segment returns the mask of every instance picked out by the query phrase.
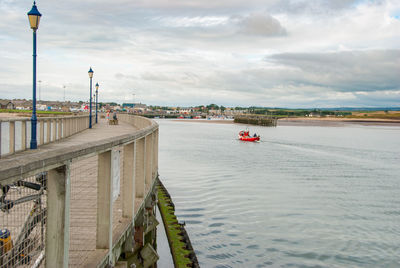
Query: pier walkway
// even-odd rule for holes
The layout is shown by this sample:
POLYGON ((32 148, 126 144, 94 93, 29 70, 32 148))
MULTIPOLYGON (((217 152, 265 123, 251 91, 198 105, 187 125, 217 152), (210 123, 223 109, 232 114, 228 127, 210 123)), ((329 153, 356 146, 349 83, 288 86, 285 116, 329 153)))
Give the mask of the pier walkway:
POLYGON ((147 267, 159 258, 154 250, 156 221, 154 216, 155 194, 155 182, 158 175, 158 126, 154 121, 136 116, 120 114, 118 125, 108 125, 106 120, 102 119, 91 129, 87 129, 58 141, 44 145, 35 150, 23 151, 0 159, 0 183, 3 190, 0 215, 1 229, 8 229, 13 243, 12 249, 3 247, 0 253, 0 267, 11 267, 21 265, 40 267, 100 267, 113 266, 126 267, 134 262, 138 267, 147 267))

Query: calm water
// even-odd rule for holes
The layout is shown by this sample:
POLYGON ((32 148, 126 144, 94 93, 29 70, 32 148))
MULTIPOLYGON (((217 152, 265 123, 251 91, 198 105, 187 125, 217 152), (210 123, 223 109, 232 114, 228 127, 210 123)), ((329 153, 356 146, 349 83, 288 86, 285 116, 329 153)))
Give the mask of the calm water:
POLYGON ((184 220, 198 258, 202 267, 400 267, 400 127, 388 126, 369 126, 349 125, 336 127, 300 126, 279 126, 275 128, 251 127, 251 132, 257 132, 263 138, 261 143, 248 143, 237 141, 237 134, 244 125, 195 123, 159 120, 160 134, 159 172, 163 181, 173 198, 179 220, 184 220))

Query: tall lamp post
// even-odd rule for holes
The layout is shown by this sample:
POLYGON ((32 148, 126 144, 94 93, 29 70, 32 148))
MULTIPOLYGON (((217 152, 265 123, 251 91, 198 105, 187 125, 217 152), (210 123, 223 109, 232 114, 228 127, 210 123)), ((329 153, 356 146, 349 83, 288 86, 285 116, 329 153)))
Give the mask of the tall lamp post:
POLYGON ((89 69, 88 73, 90 80, 90 103, 89 108, 90 112, 89 121, 89 128, 92 128, 92 83, 93 73, 94 73, 92 69, 91 68, 90 66, 90 71, 89 69))
POLYGON ((38 28, 41 15, 36 6, 35 0, 34 2, 31 10, 27 13, 31 29, 33 30, 33 93, 32 106, 31 129, 31 136, 30 149, 37 149, 37 127, 36 104, 36 50, 36 32, 38 28))
POLYGON ((98 121, 98 91, 99 85, 97 82, 95 86, 96 88, 96 93, 95 91, 96 95, 96 117, 95 121, 97 125, 98 121))

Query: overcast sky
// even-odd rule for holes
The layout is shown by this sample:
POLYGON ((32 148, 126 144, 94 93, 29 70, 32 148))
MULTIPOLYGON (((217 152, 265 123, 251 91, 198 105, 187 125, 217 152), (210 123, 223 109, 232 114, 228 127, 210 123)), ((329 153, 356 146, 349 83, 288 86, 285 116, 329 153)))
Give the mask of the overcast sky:
MULTIPOLYGON (((38 0, 37 5, 42 17, 38 32, 38 76, 42 100, 63 100, 65 84, 66 100, 89 100, 89 79, 87 73, 91 65, 94 71, 94 83, 99 82, 99 101, 130 102, 134 101, 154 105, 187 106, 214 103, 227 106, 310 107, 367 107, 400 106, 400 0, 367 1, 357 0, 241 0, 112 0, 74 0, 62 1, 38 0)), ((32 34, 26 14, 31 8, 33 2, 25 0, 0 0, 0 98, 32 98, 32 34)))

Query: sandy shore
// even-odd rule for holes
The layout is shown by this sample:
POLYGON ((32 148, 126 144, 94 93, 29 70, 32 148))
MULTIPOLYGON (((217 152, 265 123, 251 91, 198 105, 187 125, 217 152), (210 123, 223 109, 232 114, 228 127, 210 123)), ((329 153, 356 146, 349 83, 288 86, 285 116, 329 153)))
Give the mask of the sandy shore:
POLYGON ((348 124, 373 125, 395 125, 400 126, 400 120, 385 119, 371 118, 309 118, 303 117, 305 118, 284 118, 278 120, 278 125, 291 125, 314 126, 342 126, 348 124))
MULTIPOLYGON (((287 118, 279 119, 277 124, 284 126, 319 126, 343 126, 347 124, 374 125, 393 125, 400 126, 400 120, 381 119, 351 118, 302 118, 287 118)), ((181 122, 190 122, 203 123, 226 124, 234 124, 233 120, 216 120, 194 119, 175 119, 172 121, 181 122)))

